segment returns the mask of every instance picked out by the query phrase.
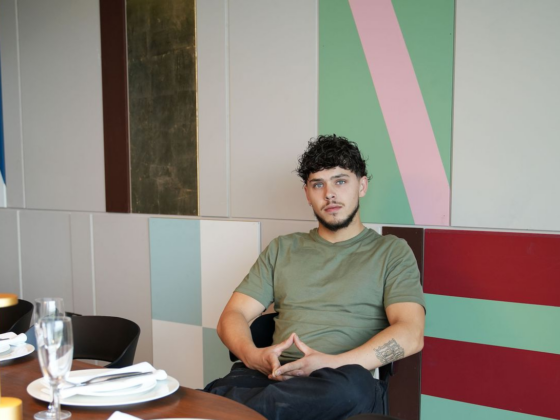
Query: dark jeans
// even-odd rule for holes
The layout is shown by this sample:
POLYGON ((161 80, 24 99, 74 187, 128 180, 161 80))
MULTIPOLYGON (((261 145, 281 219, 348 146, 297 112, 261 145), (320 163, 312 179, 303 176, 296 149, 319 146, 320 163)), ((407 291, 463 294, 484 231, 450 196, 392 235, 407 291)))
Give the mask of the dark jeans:
POLYGON ((348 365, 335 369, 325 368, 315 371, 308 377, 296 377, 282 382, 271 380, 261 373, 247 368, 241 363, 235 363, 228 375, 212 382, 205 387, 204 391, 223 396, 248 406, 261 414, 269 420, 341 420, 360 413, 382 413, 387 387, 385 382, 374 379, 369 371, 358 365, 348 365))

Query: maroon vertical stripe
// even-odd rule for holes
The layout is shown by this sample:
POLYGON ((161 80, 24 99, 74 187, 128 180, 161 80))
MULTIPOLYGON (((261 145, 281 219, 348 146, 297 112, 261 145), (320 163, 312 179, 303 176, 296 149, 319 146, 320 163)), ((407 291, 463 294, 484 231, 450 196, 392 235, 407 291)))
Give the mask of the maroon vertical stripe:
MULTIPOLYGON (((389 414, 403 420, 419 420, 420 416, 420 390, 421 354, 416 354, 398 361, 394 365, 395 375, 389 379, 389 414)), ((424 228, 383 227, 383 234, 386 235, 390 234, 406 240, 415 255, 421 274, 423 269, 424 237, 424 228)))
POLYGON ((560 418, 560 404, 557 399, 560 388, 560 355, 464 342, 426 337, 422 363, 422 393, 426 395, 539 416, 554 418, 560 418))
POLYGON ((126 15, 125 0, 99 0, 100 10, 102 73, 105 168, 106 212, 112 212, 129 213, 131 209, 130 200, 129 142, 128 135, 127 53, 126 48, 126 15))

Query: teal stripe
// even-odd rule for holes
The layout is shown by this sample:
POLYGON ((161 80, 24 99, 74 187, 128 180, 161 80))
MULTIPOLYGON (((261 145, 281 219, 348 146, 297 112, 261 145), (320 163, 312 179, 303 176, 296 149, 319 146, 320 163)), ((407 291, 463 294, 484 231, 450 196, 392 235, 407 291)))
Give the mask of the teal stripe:
POLYGON ((200 223, 196 220, 166 219, 151 218, 149 222, 150 236, 150 248, 152 303, 152 319, 202 326, 201 293, 200 223))
POLYGON ((548 418, 521 413, 493 408, 461 402, 424 395, 421 395, 421 420, 481 420, 544 420, 548 418))
POLYGON ((204 383, 205 385, 214 380, 225 376, 230 372, 232 364, 229 357, 229 351, 218 337, 216 329, 208 328, 203 328, 203 365, 204 383))
POLYGON ((560 307, 545 306, 455 297, 425 294, 427 313, 425 336, 521 349, 560 354, 560 334, 555 333, 560 319, 560 307))

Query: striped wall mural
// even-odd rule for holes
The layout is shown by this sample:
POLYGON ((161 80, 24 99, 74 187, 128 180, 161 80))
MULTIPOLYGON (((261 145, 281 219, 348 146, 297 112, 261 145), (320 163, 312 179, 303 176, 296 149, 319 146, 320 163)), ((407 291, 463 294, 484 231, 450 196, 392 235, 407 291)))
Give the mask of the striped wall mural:
POLYGON ((245 276, 259 255, 260 249, 260 224, 256 222, 217 221, 151 218, 149 223, 154 364, 166 370, 184 385, 193 388, 200 388, 212 380, 225 375, 231 368, 228 351, 218 338, 216 328, 219 317, 233 291, 245 276))
POLYGON ((343 135, 356 142, 368 159, 368 167, 373 178, 368 196, 362 202, 362 219, 368 222, 431 225, 450 225, 450 169, 454 4, 452 0, 424 0, 413 2, 402 0, 319 0, 319 132, 343 135))
POLYGON ((422 361, 422 377, 421 418, 427 420, 460 419, 503 419, 526 420, 542 418, 560 418, 558 395, 560 388, 560 335, 557 330, 560 320, 560 235, 550 235, 465 231, 425 230, 424 284, 427 306, 426 338, 422 361))

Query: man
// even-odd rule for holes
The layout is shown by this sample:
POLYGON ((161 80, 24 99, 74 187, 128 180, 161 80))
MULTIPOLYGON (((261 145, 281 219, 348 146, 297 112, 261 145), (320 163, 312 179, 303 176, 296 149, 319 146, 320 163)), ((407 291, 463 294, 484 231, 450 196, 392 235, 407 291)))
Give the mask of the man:
POLYGON ((207 385, 206 391, 225 396, 247 405, 270 419, 342 419, 360 413, 380 412, 386 384, 373 378, 371 370, 422 350, 425 312, 417 265, 410 249, 404 241, 393 236, 382 236, 364 226, 360 220, 359 199, 367 193, 368 179, 366 165, 355 143, 332 134, 309 142, 308 148, 300 158, 297 171, 304 183, 305 195, 319 223, 318 227, 307 234, 297 233, 277 238, 265 249, 229 301, 221 316, 218 326, 218 334, 226 346, 244 362, 234 365, 230 374, 207 385), (277 313, 273 345, 266 348, 256 348, 251 338, 249 323, 261 314, 272 302, 277 313))

